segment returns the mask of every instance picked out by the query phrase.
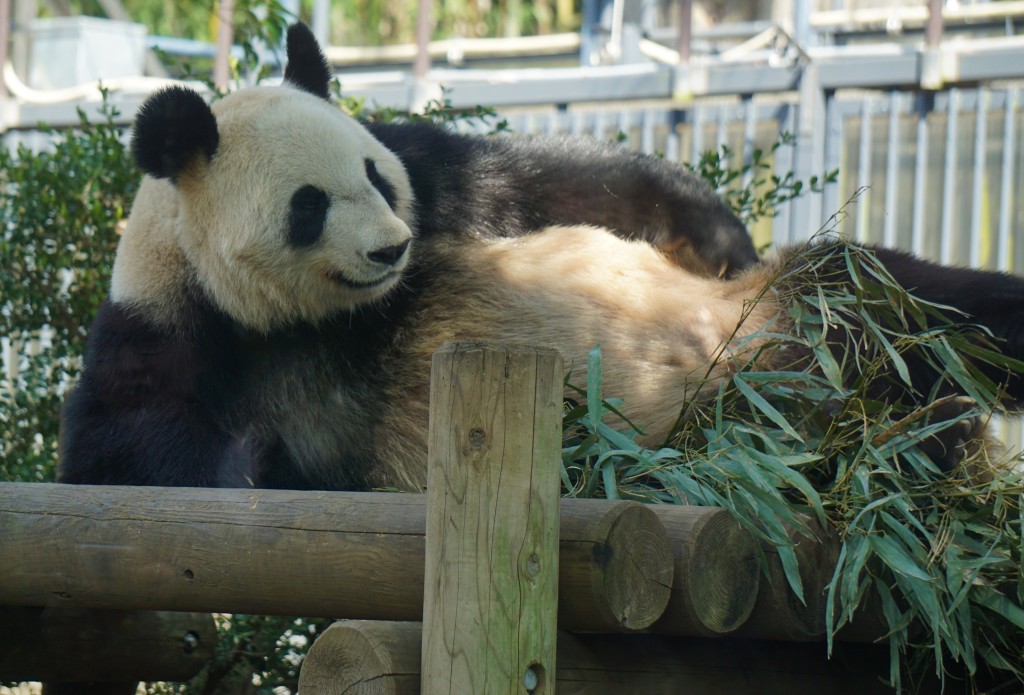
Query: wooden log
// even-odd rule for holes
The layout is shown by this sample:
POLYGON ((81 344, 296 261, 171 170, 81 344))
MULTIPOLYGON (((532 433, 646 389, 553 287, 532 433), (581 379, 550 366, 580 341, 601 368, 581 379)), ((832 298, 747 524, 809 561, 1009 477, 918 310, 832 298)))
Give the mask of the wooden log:
POLYGON ((53 610, 21 606, 0 608, 0 681, 64 681, 104 683, 107 689, 117 687, 135 693, 134 684, 141 680, 185 681, 196 675, 212 657, 216 638, 212 617, 207 613, 191 613, 127 611, 53 610))
POLYGON ((801 641, 817 641, 823 639, 826 631, 825 610, 827 599, 827 588, 835 568, 838 555, 838 540, 821 530, 818 524, 808 521, 813 536, 792 533, 804 597, 803 603, 791 589, 776 548, 766 543, 762 545, 767 561, 767 577, 762 581, 755 605, 750 617, 736 633, 745 637, 801 641))
POLYGON ((559 625, 579 631, 608 632, 608 626, 615 626, 617 630, 640 630, 649 627, 662 616, 669 602, 674 573, 672 542, 652 506, 632 502, 585 499, 567 499, 562 501, 562 529, 575 540, 560 544, 559 625), (587 509, 604 510, 603 514, 582 512, 587 509))
MULTIPOLYGON (((559 632, 557 639, 557 668, 554 684, 559 695, 582 693, 589 695, 673 694, 700 695, 792 695, 796 693, 827 693, 831 695, 869 695, 894 693, 882 683, 888 673, 888 649, 865 645, 838 645, 831 660, 827 658, 824 645, 722 638, 714 640, 654 635, 575 635, 559 632)), ((326 630, 310 648, 300 673, 299 692, 308 695, 417 695, 420 691, 416 655, 422 635, 419 622, 340 621, 326 630)))
POLYGON ((384 695, 420 692, 422 623, 406 621, 376 621, 344 620, 336 622, 321 634, 310 648, 301 666, 298 687, 301 695, 384 695))
POLYGON ((563 368, 559 352, 550 349, 451 343, 433 354, 428 452, 426 556, 420 689, 426 694, 509 693, 553 691, 547 680, 554 677, 559 552, 558 548, 562 390, 563 368))
POLYGON ((744 624, 752 612, 757 598, 761 573, 758 549, 755 539, 727 510, 716 508, 668 505, 650 506, 663 523, 672 541, 675 569, 670 601, 664 615, 653 627, 656 632, 667 634, 701 636, 720 636, 734 631, 744 624))
MULTIPOLYGON (((393 620, 419 620, 422 614, 426 510, 426 496, 418 494, 95 486, 0 482, 0 604, 80 608, 138 609, 325 616, 393 620)), ((639 615, 660 616, 658 605, 644 602, 662 593, 671 573, 670 549, 652 540, 664 532, 656 516, 636 503, 562 500, 560 546, 568 560, 561 563, 560 572, 573 587, 594 587, 593 591, 574 591, 570 606, 559 613, 564 626, 615 631, 640 626, 639 615), (627 625, 616 621, 596 626, 595 616, 628 616, 627 625), (619 595, 607 587, 623 584, 615 577, 630 577, 631 585, 619 595), (646 510, 625 514, 626 507, 646 510)))

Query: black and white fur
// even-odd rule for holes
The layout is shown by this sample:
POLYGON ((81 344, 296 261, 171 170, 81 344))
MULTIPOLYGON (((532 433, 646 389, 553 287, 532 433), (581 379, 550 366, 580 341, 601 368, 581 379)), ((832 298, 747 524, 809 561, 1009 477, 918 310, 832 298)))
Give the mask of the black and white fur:
MULTIPOLYGON (((580 382, 585 381, 586 353, 596 344, 603 346, 605 395, 624 398, 627 417, 645 428, 651 445, 663 439, 684 404, 727 375, 758 342, 743 339, 775 317, 781 307, 770 299, 749 307, 778 266, 748 264, 733 221, 697 184, 661 165, 616 151, 578 146, 498 144, 403 126, 380 126, 372 134, 326 101, 328 74, 317 45, 301 26, 289 33, 289 63, 284 86, 243 90, 209 107, 194 93, 176 87, 153 96, 140 111, 132 149, 146 176, 118 251, 110 295, 92 327, 81 380, 65 405, 60 481, 78 483, 420 490, 425 484, 429 356, 447 339, 522 343, 557 348, 580 382), (686 258, 664 253, 683 246, 711 250, 702 267, 686 269, 686 258), (503 153, 533 167, 514 172, 497 165, 503 153), (649 208, 676 210, 658 227, 649 208), (620 224, 617 234, 586 224, 620 224), (716 278, 722 265, 733 277, 716 278)), ((989 327, 1012 356, 1024 356, 1024 280, 999 274, 941 268, 895 252, 881 252, 888 271, 927 298, 948 302, 989 327), (974 299, 997 292, 998 305, 974 299)), ((1024 400, 1024 386, 1014 380, 1009 396, 1024 400)))

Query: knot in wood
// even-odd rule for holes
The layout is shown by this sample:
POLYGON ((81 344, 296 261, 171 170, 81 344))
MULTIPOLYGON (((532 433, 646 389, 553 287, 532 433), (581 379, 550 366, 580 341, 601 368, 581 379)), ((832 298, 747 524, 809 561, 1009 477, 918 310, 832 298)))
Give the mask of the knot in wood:
POLYGON ((188 631, 183 637, 183 649, 185 654, 191 654, 199 647, 200 641, 198 635, 192 631, 188 631))
POLYGON ((526 574, 531 579, 535 578, 540 573, 541 565, 540 557, 535 553, 529 556, 526 563, 526 574))
POLYGON ((481 428, 474 428, 469 433, 469 442, 472 447, 479 448, 483 446, 486 442, 486 433, 481 428))

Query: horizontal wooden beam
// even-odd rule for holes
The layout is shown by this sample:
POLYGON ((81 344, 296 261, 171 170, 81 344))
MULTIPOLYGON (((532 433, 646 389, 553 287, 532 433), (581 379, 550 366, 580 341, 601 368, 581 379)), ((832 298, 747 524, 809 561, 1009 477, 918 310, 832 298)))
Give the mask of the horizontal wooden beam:
MULTIPOLYGON (((426 495, 406 494, 58 485, 0 482, 0 604, 55 607, 226 612, 400 620, 419 620, 422 611, 426 512, 426 495)), ((673 570, 671 545, 662 523, 648 507, 633 502, 593 500, 561 500, 559 624, 579 629, 611 631, 646 628, 662 615, 669 598, 673 570)))
MULTIPOLYGON (((754 693, 758 695, 790 695, 794 693, 827 693, 831 695, 883 695, 895 692, 883 683, 888 673, 888 649, 874 645, 839 644, 830 660, 824 645, 745 640, 667 637, 652 635, 576 635, 558 632, 555 687, 558 693, 587 693, 591 695, 620 695, 624 693, 685 693, 689 694, 754 693)), ((331 626, 311 647, 300 674, 299 691, 305 695, 415 695, 419 693, 421 623, 404 622, 341 621, 331 626)))
POLYGON ((141 680, 185 681, 196 675, 213 656, 216 637, 212 616, 208 613, 185 613, 142 611, 57 610, 17 606, 0 607, 0 681, 89 682, 111 684, 126 683, 125 692, 135 693, 134 684, 141 680))

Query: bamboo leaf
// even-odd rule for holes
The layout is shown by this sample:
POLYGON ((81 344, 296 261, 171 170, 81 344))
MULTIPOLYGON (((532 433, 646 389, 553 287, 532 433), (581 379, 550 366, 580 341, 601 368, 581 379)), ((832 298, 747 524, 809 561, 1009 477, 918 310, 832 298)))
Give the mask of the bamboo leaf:
POLYGON ((997 592, 989 586, 978 586, 975 591, 974 602, 1004 617, 1012 622, 1020 629, 1024 630, 1024 609, 1004 595, 997 592))
POLYGON ((908 577, 928 582, 932 580, 931 576, 922 570, 914 560, 912 555, 902 546, 887 536, 874 535, 870 537, 869 542, 873 551, 894 571, 908 577))
POLYGON ((786 420, 784 416, 780 413, 748 384, 744 380, 740 375, 735 375, 732 381, 754 407, 796 440, 803 442, 802 437, 794 430, 786 420))

